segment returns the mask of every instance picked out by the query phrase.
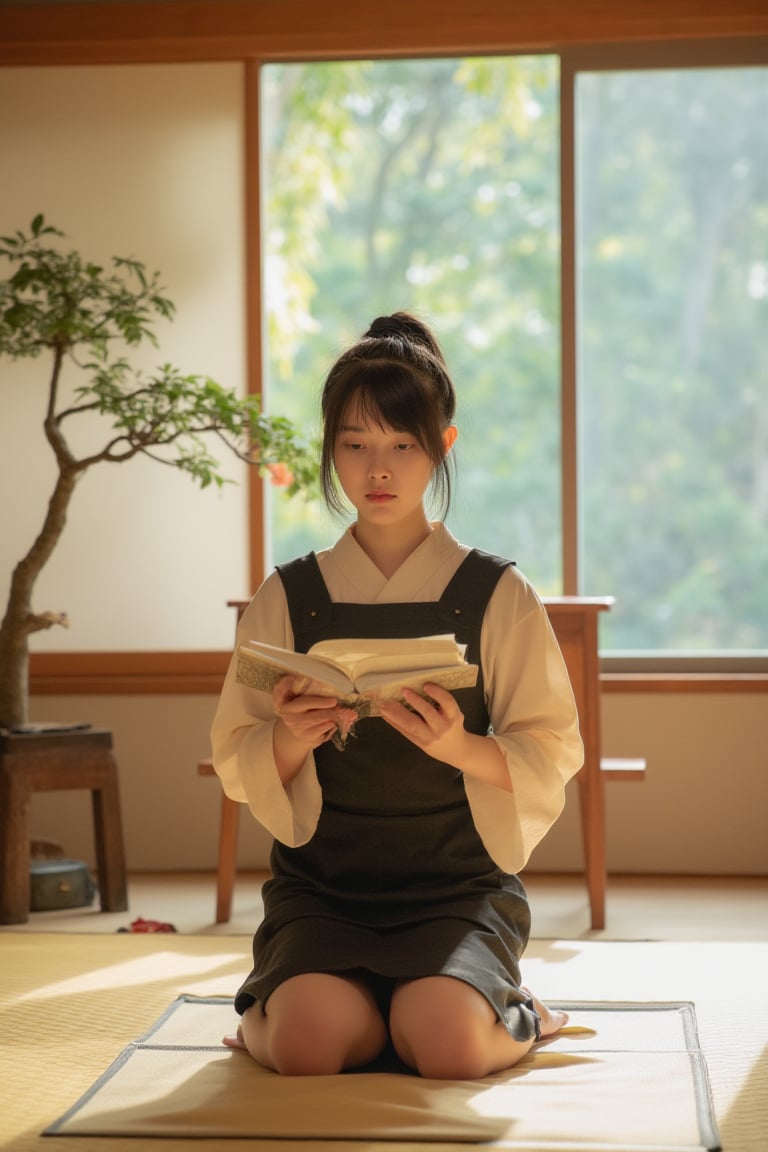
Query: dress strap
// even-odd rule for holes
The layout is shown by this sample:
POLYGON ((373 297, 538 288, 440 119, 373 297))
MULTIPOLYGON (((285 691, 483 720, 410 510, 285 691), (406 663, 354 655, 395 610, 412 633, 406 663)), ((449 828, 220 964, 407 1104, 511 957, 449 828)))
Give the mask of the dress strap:
POLYGON ((325 583, 323 579, 315 553, 311 553, 275 567, 284 585, 291 623, 295 637, 309 630, 329 625, 332 618, 333 606, 325 583))
POLYGON ((487 605, 504 570, 516 562, 476 549, 469 552, 445 589, 439 603, 439 615, 447 630, 455 633, 457 638, 480 628, 487 605))
MULTIPOLYGON (((468 553, 445 589, 437 605, 439 626, 456 635, 460 641, 468 642, 479 634, 487 604, 505 568, 515 564, 511 560, 475 549, 468 553)), ((330 627, 333 616, 333 605, 321 573, 315 552, 311 553, 275 567, 284 585, 291 623, 295 637, 313 636, 321 629, 330 627)))

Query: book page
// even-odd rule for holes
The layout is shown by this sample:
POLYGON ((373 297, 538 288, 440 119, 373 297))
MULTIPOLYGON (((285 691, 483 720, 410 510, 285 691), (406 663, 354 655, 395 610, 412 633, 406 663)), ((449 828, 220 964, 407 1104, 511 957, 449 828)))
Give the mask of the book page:
POLYGON ((412 638, 340 639, 321 641, 311 647, 307 656, 330 661, 345 671, 353 683, 359 688, 361 675, 375 672, 386 673, 408 673, 412 671, 463 664, 466 645, 459 645, 451 633, 433 636, 412 638))
POLYGON ((398 698, 402 688, 407 687, 423 695, 423 687, 425 683, 433 683, 450 691, 476 685, 479 667, 463 662, 451 667, 428 668, 405 672, 372 672, 359 677, 356 683, 357 690, 372 698, 381 697, 398 698))
POLYGON ((299 653, 254 641, 238 647, 236 676, 238 681, 259 690, 271 692, 274 685, 281 677, 287 674, 301 676, 323 683, 335 694, 348 694, 354 691, 352 681, 337 667, 327 660, 313 658, 308 654, 299 653))

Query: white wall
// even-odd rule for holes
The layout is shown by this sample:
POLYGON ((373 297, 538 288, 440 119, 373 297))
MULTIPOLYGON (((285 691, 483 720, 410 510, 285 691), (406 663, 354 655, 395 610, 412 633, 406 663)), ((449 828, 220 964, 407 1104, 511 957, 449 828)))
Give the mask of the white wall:
MULTIPOLYGON (((607 788, 608 869, 620 873, 768 874, 768 838, 765 827, 768 724, 765 695, 724 695, 606 696, 603 701, 603 750, 606 755, 642 755, 648 759, 647 779, 642 783, 614 783, 607 788)), ((197 777, 197 759, 209 754, 208 732, 216 703, 215 697, 97 697, 33 697, 33 719, 83 721, 112 730, 120 774, 128 867, 134 871, 215 869, 220 796, 217 780, 197 777)), ((61 841, 70 856, 94 862, 89 795, 85 792, 37 793, 32 800, 33 834, 61 841)), ((578 871, 582 868, 577 794, 572 783, 565 813, 532 858, 533 871, 578 871)), ((258 870, 266 866, 269 840, 244 808, 241 814, 240 865, 258 870)))
MULTIPOLYGON (((0 69, 0 155, 2 159, 0 235, 26 229, 37 212, 67 234, 67 244, 106 267, 115 255, 143 259, 150 273, 159 270, 167 293, 177 306, 175 321, 155 326, 161 346, 129 351, 130 360, 148 373, 167 361, 185 373, 208 375, 241 393, 245 386, 242 66, 238 64, 0 69)), ((38 584, 35 609, 67 610, 73 625, 69 631, 57 629, 32 637, 34 650, 223 649, 231 643, 231 611, 224 606, 233 589, 247 589, 247 539, 244 485, 201 491, 190 477, 142 458, 121 465, 99 464, 84 475, 75 494, 65 534, 38 584)), ((45 358, 14 363, 4 357, 0 361, 0 601, 4 605, 11 570, 39 532, 55 476, 52 456, 41 431, 50 366, 45 358)), ((102 447, 108 437, 100 420, 90 424, 77 417, 77 446, 102 447)), ((230 477, 243 480, 245 470, 215 440, 210 447, 230 477)), ((63 383, 77 384, 79 374, 68 368, 63 383)))

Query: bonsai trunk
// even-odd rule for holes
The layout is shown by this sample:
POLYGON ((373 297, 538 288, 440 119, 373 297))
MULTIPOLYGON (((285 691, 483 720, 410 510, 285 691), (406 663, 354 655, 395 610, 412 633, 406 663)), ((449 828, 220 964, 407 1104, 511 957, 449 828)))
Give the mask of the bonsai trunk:
POLYGON ((66 614, 47 611, 37 614, 32 611, 32 596, 37 578, 53 552, 66 524, 66 513, 75 485, 77 469, 63 464, 60 458, 60 473, 48 506, 43 528, 26 555, 17 565, 13 572, 5 616, 0 625, 0 728, 10 728, 27 722, 29 694, 29 636, 34 632, 49 628, 55 624, 68 625, 66 614))
POLYGON ((0 627, 0 728, 12 729, 15 725, 26 723, 28 719, 28 674, 29 660, 28 633, 14 624, 9 618, 10 606, 9 611, 0 627))

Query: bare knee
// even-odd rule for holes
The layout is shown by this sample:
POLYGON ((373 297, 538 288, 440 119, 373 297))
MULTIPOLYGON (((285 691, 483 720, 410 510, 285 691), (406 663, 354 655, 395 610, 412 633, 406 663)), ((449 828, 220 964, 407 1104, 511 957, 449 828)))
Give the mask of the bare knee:
POLYGON ((325 1022, 303 1021, 299 1024, 283 1020, 271 1032, 269 1046, 270 1062, 275 1071, 287 1076, 335 1075, 341 1072, 345 1065, 346 1053, 342 1038, 325 1026, 325 1022))
POLYGON ((496 1072, 513 1067, 530 1051, 534 1041, 516 1041, 508 1033, 502 1024, 497 1022, 493 1026, 495 1035, 490 1043, 487 1033, 478 1034, 476 1029, 462 1042, 460 1037, 458 1050, 448 1055, 444 1047, 429 1047, 421 1056, 419 1071, 423 1077, 439 1079, 481 1079, 496 1072))
POLYGON ((457 1029, 452 1031, 450 1036, 435 1034, 418 1038, 413 1044, 412 1049, 415 1070, 423 1077, 433 1079, 480 1079, 488 1073, 488 1060, 485 1046, 477 1035, 475 1029, 457 1029))
POLYGON ((309 974, 285 982, 271 996, 264 1011, 256 1004, 244 1014, 242 1022, 243 1039, 251 1055, 260 1063, 284 1075, 333 1075, 373 1059, 387 1042, 385 1025, 368 990, 351 980, 320 974, 309 974))
POLYGON ((410 1044, 411 1065, 423 1077, 433 1079, 480 1079, 503 1067, 510 1067, 528 1051, 530 1044, 519 1044, 516 1051, 511 1048, 514 1043, 499 1023, 489 1025, 473 1020, 462 1020, 441 1028, 437 1027, 413 1037, 410 1044), (500 1029, 499 1044, 495 1044, 492 1033, 500 1029), (503 1046, 504 1052, 503 1060, 499 1061, 499 1051, 503 1046))
POLYGON ((394 994, 390 1024, 393 1043, 401 1058, 423 1077, 437 1079, 478 1079, 515 1064, 530 1050, 533 1041, 515 1041, 498 1021, 490 1005, 476 990, 458 980, 445 977, 434 977, 404 985, 394 994))

